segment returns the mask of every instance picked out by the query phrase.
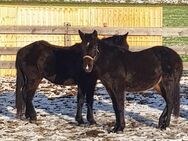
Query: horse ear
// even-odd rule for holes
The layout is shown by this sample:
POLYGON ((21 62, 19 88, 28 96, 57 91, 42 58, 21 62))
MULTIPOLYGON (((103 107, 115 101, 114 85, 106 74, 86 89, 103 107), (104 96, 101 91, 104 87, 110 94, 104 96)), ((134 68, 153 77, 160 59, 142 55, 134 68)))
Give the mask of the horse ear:
POLYGON ((78 30, 81 40, 84 41, 85 40, 84 36, 85 38, 85 34, 79 30, 78 30))
POLYGON ((124 36, 124 37, 126 40, 129 33, 128 31, 124 36))
POLYGON ((127 38, 129 33, 128 31, 127 33, 123 35, 123 42, 127 44, 129 44, 127 42, 127 38))
POLYGON ((128 32, 124 35, 123 36, 123 40, 124 46, 128 49, 129 49, 129 45, 127 39, 129 32, 128 32))
POLYGON ((97 38, 97 31, 95 29, 92 34, 93 34, 93 37, 97 38))

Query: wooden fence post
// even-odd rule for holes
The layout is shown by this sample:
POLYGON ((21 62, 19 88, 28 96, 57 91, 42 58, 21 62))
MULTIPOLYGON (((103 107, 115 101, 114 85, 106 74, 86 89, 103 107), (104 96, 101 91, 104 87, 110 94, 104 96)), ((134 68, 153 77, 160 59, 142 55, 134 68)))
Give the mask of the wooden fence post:
MULTIPOLYGON (((103 23, 103 27, 106 28, 104 27, 108 27, 108 25, 105 21, 105 23, 103 23)), ((105 38, 109 36, 103 35, 103 38, 105 38)))
POLYGON ((65 21, 64 25, 66 28, 66 32, 64 36, 64 46, 71 46, 71 35, 69 35, 68 31, 69 33, 69 27, 72 25, 70 23, 66 22, 65 21))

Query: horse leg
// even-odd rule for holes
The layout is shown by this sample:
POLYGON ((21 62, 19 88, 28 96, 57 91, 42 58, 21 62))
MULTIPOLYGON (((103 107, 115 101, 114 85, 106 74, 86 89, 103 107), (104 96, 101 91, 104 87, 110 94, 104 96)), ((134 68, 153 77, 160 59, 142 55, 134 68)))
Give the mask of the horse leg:
POLYGON ((17 110, 16 115, 17 119, 18 117, 20 120, 25 112, 25 103, 23 99, 23 94, 22 96, 23 92, 23 88, 25 84, 23 83, 25 83, 24 80, 24 74, 22 74, 22 73, 19 69, 18 67, 17 71, 16 84, 16 108, 17 110))
POLYGON ((86 96, 87 110, 87 120, 89 121, 90 125, 95 124, 96 124, 96 121, 94 120, 93 111, 93 104, 94 98, 93 100, 94 94, 96 83, 97 80, 94 80, 96 81, 92 81, 94 82, 89 84, 86 92, 86 96))
POLYGON ((117 109, 116 116, 116 124, 113 130, 114 132, 123 131, 123 130, 125 127, 124 111, 124 93, 122 92, 117 92, 119 93, 115 93, 116 100, 115 104, 116 103, 114 107, 113 105, 114 109, 117 109))
POLYGON ((78 86, 77 101, 77 111, 75 119, 78 123, 79 124, 84 124, 83 118, 82 115, 82 110, 84 102, 85 92, 84 87, 79 85, 78 86))
POLYGON ((165 108, 162 113, 159 119, 159 128, 162 129, 166 129, 166 127, 168 127, 170 123, 171 114, 173 109, 174 97, 174 82, 173 78, 167 77, 168 78, 163 78, 162 82, 160 83, 161 91, 163 93, 161 93, 166 102, 166 104, 165 108))
MULTIPOLYGON (((115 125, 112 131, 113 132, 122 132, 125 127, 124 111, 124 91, 123 89, 119 89, 120 88, 124 88, 122 87, 121 86, 120 84, 118 89, 118 87, 117 88, 113 87, 113 88, 108 87, 108 84, 103 83, 106 88, 106 89, 108 92, 112 100, 114 111, 115 111, 116 121, 115 125)), ((117 85, 117 84, 113 84, 116 85, 119 86, 117 85)))
POLYGON ((23 98, 23 91, 26 84, 26 73, 23 71, 24 67, 22 63, 23 63, 19 58, 19 56, 17 56, 16 63, 16 75, 17 73, 16 80, 16 98, 15 100, 17 112, 16 113, 16 117, 21 119, 23 115, 25 112, 25 102, 23 98))
POLYGON ((29 79, 27 83, 23 90, 24 94, 23 92, 23 98, 26 104, 26 108, 25 117, 30 119, 30 121, 37 120, 36 113, 36 112, 32 103, 33 98, 36 90, 41 80, 42 79, 31 79, 33 80, 29 79))

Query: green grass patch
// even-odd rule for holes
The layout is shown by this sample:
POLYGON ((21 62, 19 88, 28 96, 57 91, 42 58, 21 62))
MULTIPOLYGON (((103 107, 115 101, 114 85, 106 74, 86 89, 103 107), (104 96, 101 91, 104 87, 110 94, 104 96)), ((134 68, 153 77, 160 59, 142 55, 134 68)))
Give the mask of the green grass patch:
POLYGON ((188 37, 163 37, 163 44, 167 46, 178 45, 188 45, 188 37))
POLYGON ((182 61, 184 62, 188 62, 188 55, 181 55, 182 61))
POLYGON ((164 6, 163 9, 163 27, 188 27, 188 6, 164 6))

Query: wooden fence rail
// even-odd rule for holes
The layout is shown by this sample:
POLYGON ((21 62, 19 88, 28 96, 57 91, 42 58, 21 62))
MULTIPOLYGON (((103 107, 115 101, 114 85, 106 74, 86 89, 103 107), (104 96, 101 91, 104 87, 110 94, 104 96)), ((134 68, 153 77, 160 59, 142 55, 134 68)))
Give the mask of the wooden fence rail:
POLYGON ((74 26, 74 27, 69 24, 68 24, 64 26, 0 26, 0 34, 36 34, 59 35, 77 35, 78 33, 78 29, 82 30, 84 32, 90 32, 94 30, 94 29, 97 30, 100 35, 106 35, 123 34, 127 32, 129 32, 129 35, 151 35, 167 37, 171 36, 176 37, 188 37, 188 28, 133 28, 113 27, 92 27, 74 26))
MULTIPOLYGON (((70 45, 70 36, 73 35, 78 35, 78 29, 82 30, 84 32, 92 32, 94 29, 97 30, 100 35, 109 35, 120 34, 124 34, 129 31, 129 35, 150 35, 168 37, 188 37, 188 28, 128 28, 108 27, 82 27, 74 26, 74 27, 69 24, 64 25, 66 26, 0 26, 0 34, 32 34, 53 35, 65 35, 65 45, 70 45)), ((19 48, 17 47, 6 48, 4 47, 0 47, 0 55, 15 55, 19 48)), ((12 69, 15 68, 15 62, 13 61, 0 61, 0 68, 8 69, 12 69)), ((173 49, 180 54, 188 54, 188 47, 186 46, 178 47, 174 46, 174 48, 172 45, 172 49, 173 49)), ((131 52, 132 51, 136 51, 144 49, 149 47, 139 47, 141 48, 135 47, 130 47, 131 52)), ((188 62, 184 62, 184 70, 188 70, 188 62)))
MULTIPOLYGON (((17 52, 21 47, 0 47, 0 55, 15 55, 17 52)), ((183 55, 188 55, 188 46, 184 45, 180 47, 178 46, 170 46, 170 48, 171 48, 177 52, 178 54, 183 55)), ((130 49, 132 51, 138 51, 149 48, 147 47, 143 47, 131 46, 130 49)))

